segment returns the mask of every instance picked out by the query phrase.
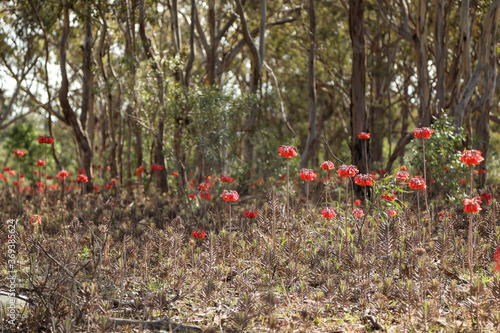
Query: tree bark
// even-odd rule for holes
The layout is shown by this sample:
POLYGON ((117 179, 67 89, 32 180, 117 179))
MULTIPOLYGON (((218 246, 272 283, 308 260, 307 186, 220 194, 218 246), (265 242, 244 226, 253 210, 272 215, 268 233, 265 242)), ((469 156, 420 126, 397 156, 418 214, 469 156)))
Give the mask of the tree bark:
POLYGON ((308 134, 304 150, 301 157, 300 168, 305 168, 311 158, 316 152, 318 143, 317 128, 317 106, 316 83, 315 67, 316 55, 316 25, 315 0, 309 0, 308 3, 309 29, 309 44, 310 42, 308 58, 308 98, 309 120, 308 134))
MULTIPOLYGON (((366 102, 365 98, 366 84, 366 66, 365 43, 364 14, 364 7, 363 0, 350 0, 349 5, 349 30, 353 49, 352 62, 351 87, 351 103, 350 107, 351 121, 351 154, 352 164, 356 165, 362 174, 367 172, 364 162, 366 158, 361 140, 358 138, 358 134, 367 130, 366 102)), ((356 187, 356 192, 362 193, 360 188, 356 187)))
POLYGON ((445 89, 446 59, 445 27, 444 6, 444 0, 435 0, 435 7, 434 37, 435 66, 436 68, 436 110, 438 115, 444 111, 445 99, 445 89))
POLYGON ((165 158, 162 150, 163 146, 164 126, 165 113, 164 90, 164 85, 163 76, 149 43, 145 30, 145 0, 140 0, 139 9, 139 33, 142 41, 145 54, 156 77, 160 111, 158 119, 158 129, 155 135, 155 147, 154 154, 156 163, 164 166, 162 170, 158 172, 158 185, 162 193, 168 193, 167 171, 165 165, 165 158))
POLYGON ((59 91, 59 97, 61 108, 66 119, 72 128, 74 136, 80 151, 80 158, 81 164, 84 168, 88 177, 87 191, 92 191, 93 187, 93 183, 92 181, 93 175, 91 166, 92 166, 93 153, 86 134, 76 114, 70 104, 68 99, 69 83, 66 68, 66 52, 69 35, 69 15, 68 0, 63 0, 62 8, 63 14, 63 25, 61 33, 61 38, 59 47, 61 78, 61 87, 59 91))

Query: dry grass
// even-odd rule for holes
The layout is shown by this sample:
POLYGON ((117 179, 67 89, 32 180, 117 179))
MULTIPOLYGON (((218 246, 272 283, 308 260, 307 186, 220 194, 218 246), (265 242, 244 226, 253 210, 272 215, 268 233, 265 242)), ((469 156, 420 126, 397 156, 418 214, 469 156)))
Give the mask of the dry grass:
MULTIPOLYGON (((396 218, 389 218, 376 202, 365 219, 356 220, 341 213, 333 220, 324 220, 319 214, 320 206, 311 207, 309 216, 304 216, 303 202, 292 202, 291 224, 286 224, 283 195, 268 193, 256 219, 249 221, 233 213, 233 231, 228 233, 228 211, 222 200, 213 200, 202 223, 196 223, 189 210, 186 214, 172 203, 163 202, 158 209, 155 201, 124 194, 118 199, 105 200, 101 195, 91 194, 84 200, 69 196, 65 208, 59 209, 54 197, 47 197, 43 211, 43 230, 37 230, 29 220, 34 209, 29 201, 24 202, 24 213, 17 224, 18 293, 29 296, 32 303, 25 318, 17 318, 13 328, 3 312, 2 328, 23 331, 84 331, 88 332, 141 331, 139 327, 127 326, 113 327, 107 317, 148 321, 169 319, 175 323, 196 325, 209 332, 265 332, 369 332, 373 330, 385 330, 392 332, 497 332, 500 325, 500 276, 492 271, 492 255, 499 244, 500 232, 495 204, 483 205, 484 210, 474 218, 474 285, 469 285, 467 261, 467 216, 459 210, 441 221, 435 213, 431 221, 433 230, 430 244, 426 232, 428 215, 419 224, 414 211, 405 208, 396 218), (204 227, 208 235, 204 240, 192 239, 191 230, 204 227), (233 245, 233 264, 229 266, 229 236, 233 245)), ((2 226, 16 208, 6 192, 2 206, 2 226)), ((7 247, 2 247, 2 272, 7 272, 7 247)), ((9 282, 2 279, 3 291, 9 282)))

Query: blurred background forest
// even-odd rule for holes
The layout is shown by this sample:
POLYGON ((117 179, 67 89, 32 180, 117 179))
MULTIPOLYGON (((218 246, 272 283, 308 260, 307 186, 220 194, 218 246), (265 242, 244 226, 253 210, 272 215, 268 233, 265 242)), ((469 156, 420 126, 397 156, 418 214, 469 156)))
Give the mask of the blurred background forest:
POLYGON ((179 185, 184 189, 192 176, 200 180, 210 174, 230 174, 239 180, 240 191, 248 190, 260 179, 278 179, 284 172, 284 164, 276 150, 281 144, 298 146, 300 158, 290 160, 294 167, 318 168, 324 159, 333 159, 325 150, 323 137, 338 158, 366 172, 363 142, 357 138, 360 132, 370 132, 368 155, 370 170, 391 169, 406 163, 418 163, 419 155, 412 152, 413 128, 432 125, 439 133, 429 147, 429 165, 437 170, 457 159, 455 154, 465 148, 481 150, 486 160, 481 166, 487 173, 479 175, 481 186, 498 178, 499 157, 497 149, 500 139, 499 94, 500 76, 497 72, 500 52, 498 45, 500 1, 408 0, 207 0, 119 0, 20 0, 0 2, 0 162, 5 166, 14 163, 13 149, 22 148, 27 151, 23 169, 36 168, 35 161, 44 154, 35 139, 40 135, 52 135, 56 139, 48 159, 49 174, 59 170, 83 168, 89 177, 89 188, 107 178, 116 178, 123 187, 135 180, 135 168, 157 163, 164 166, 157 183, 164 192, 171 191, 167 175, 174 171, 179 172, 179 185))

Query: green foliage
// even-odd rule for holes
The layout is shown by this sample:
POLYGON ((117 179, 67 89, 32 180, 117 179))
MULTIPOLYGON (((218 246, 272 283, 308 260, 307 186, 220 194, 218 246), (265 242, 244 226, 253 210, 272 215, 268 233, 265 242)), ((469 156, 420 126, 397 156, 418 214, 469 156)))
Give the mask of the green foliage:
MULTIPOLYGON (((455 203, 463 198, 463 193, 464 185, 459 182, 462 179, 468 180, 467 168, 459 161, 461 154, 460 148, 465 138, 462 128, 457 132, 453 125, 453 119, 443 114, 442 118, 435 120, 431 127, 434 131, 430 139, 425 139, 425 151, 428 192, 431 198, 442 195, 447 202, 455 203)), ((423 144, 422 139, 414 139, 413 142, 411 162, 409 164, 413 170, 423 176, 423 144)))

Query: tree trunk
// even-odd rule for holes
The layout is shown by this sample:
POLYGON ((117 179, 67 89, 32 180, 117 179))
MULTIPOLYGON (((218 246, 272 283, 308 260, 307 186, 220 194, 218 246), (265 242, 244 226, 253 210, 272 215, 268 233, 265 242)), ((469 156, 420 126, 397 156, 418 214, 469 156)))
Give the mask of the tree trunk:
POLYGON ((436 109, 438 115, 444 111, 445 99, 445 85, 446 63, 446 55, 445 32, 444 4, 444 0, 436 0, 435 3, 436 9, 434 27, 434 45, 436 73, 437 73, 436 82, 436 109))
POLYGON ((309 123, 308 134, 305 147, 301 157, 300 168, 305 168, 311 158, 316 152, 318 143, 317 130, 317 107, 316 84, 315 68, 316 52, 316 25, 315 2, 314 0, 308 0, 309 32, 309 40, 310 44, 308 58, 308 97, 309 119, 309 123))
POLYGON ((419 115, 419 122, 420 126, 430 126, 431 122, 430 101, 430 79, 427 64, 428 60, 427 53, 427 24, 428 0, 420 0, 418 4, 418 14, 416 22, 415 34, 413 36, 413 40, 416 56, 418 79, 418 85, 419 107, 418 111, 419 115))
MULTIPOLYGON (((492 14, 492 23, 488 28, 488 46, 486 58, 486 65, 484 73, 483 82, 481 91, 483 92, 481 99, 483 102, 480 108, 480 115, 477 123, 476 130, 477 137, 479 138, 479 144, 478 148, 482 153, 485 159, 481 164, 482 169, 486 170, 486 160, 489 146, 490 136, 490 112, 492 109, 496 86, 496 63, 497 59, 496 54, 496 37, 500 10, 498 5, 492 14)), ((479 187, 484 187, 486 182, 486 173, 479 173, 479 187)))
POLYGON ((140 11, 139 20, 139 33, 142 41, 145 54, 155 75, 156 73, 158 95, 160 112, 159 113, 159 117, 154 117, 158 119, 158 129, 155 135, 155 145, 154 154, 156 163, 165 167, 162 170, 158 172, 158 185, 162 193, 167 193, 168 191, 167 173, 164 155, 162 150, 163 146, 164 126, 165 113, 164 90, 164 85, 162 72, 157 63, 150 46, 145 30, 145 0, 140 0, 139 13, 140 11))
MULTIPOLYGON (((358 137, 359 133, 366 131, 367 126, 366 107, 365 93, 366 87, 366 68, 365 41, 364 18, 364 9, 363 0, 350 0, 349 7, 349 29, 352 45, 353 54, 352 59, 351 90, 351 103, 350 107, 351 121, 351 154, 352 164, 356 165, 361 173, 366 173, 365 160, 363 144, 358 137)), ((358 194, 362 192, 361 188, 355 187, 358 194)))
MULTIPOLYGON (((80 157, 81 163, 85 170, 88 177, 87 192, 92 191, 93 187, 93 183, 92 181, 93 175, 91 166, 92 166, 93 153, 86 134, 76 114, 72 108, 68 100, 69 84, 66 68, 66 51, 68 42, 70 25, 69 24, 69 15, 68 0, 63 0, 62 8, 63 14, 63 25, 61 33, 61 38, 59 47, 60 59, 61 81, 61 87, 59 91, 59 97, 61 108, 66 119, 72 128, 74 136, 80 152, 80 157)), ((88 84, 84 82, 83 85, 88 84)))

